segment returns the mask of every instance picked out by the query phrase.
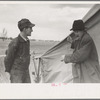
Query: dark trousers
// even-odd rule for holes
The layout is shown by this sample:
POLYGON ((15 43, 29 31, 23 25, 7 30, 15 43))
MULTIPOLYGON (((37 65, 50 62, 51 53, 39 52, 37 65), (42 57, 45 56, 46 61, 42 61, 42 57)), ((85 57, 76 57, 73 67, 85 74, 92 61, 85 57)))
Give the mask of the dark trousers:
POLYGON ((24 71, 16 69, 12 69, 10 75, 11 84, 12 83, 31 83, 29 72, 29 70, 22 70, 24 71))

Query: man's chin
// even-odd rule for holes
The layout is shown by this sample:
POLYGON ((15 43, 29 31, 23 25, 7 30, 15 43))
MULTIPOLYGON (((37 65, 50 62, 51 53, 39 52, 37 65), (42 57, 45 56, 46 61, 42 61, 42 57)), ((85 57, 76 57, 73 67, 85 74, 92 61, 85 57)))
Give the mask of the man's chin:
POLYGON ((27 35, 30 36, 32 35, 27 35))

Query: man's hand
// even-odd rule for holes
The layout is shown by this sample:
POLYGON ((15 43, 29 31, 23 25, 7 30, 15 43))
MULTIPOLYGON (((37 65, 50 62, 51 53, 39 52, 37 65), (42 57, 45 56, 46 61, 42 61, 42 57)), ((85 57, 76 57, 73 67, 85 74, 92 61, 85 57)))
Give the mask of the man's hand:
POLYGON ((65 63, 70 63, 70 59, 71 55, 65 55, 64 60, 65 63))
POLYGON ((62 55, 62 60, 60 60, 66 62, 64 63, 69 63, 70 61, 70 59, 71 55, 62 55))
POLYGON ((71 36, 68 36, 67 39, 68 42, 72 43, 73 40, 72 40, 71 36))

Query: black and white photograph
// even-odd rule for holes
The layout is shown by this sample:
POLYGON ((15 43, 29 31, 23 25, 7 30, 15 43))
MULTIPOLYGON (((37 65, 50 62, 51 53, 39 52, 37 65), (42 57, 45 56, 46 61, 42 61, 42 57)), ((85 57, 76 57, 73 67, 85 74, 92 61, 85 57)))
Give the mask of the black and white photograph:
MULTIPOLYGON (((2 89, 3 84, 7 85, 13 88, 13 85, 24 85, 26 88, 28 84, 31 88, 31 89, 35 90, 33 87, 37 85, 41 87, 39 91, 37 87, 36 93, 41 90, 43 85, 50 85, 46 88, 56 88, 60 87, 61 91, 62 91, 63 91, 61 87, 66 87, 70 90, 67 86, 77 88, 73 86, 75 84, 80 86, 81 84, 90 86, 92 83, 95 87, 89 87, 91 92, 92 89, 99 85, 100 81, 100 24, 100 2, 92 2, 88 1, 78 2, 80 1, 75 2, 69 1, 71 2, 65 1, 47 1, 49 2, 43 1, 0 1, 0 84, 1 82, 0 88, 2 89)), ((100 85, 97 89, 96 97, 100 97, 99 95, 100 85)), ((60 92, 57 94, 59 99, 61 97, 66 97, 65 93, 60 97, 60 92)), ((41 91, 40 94, 36 94, 36 98, 42 93, 41 91)), ((49 94, 48 98, 53 98, 49 94)), ((82 91, 87 87, 83 87, 82 91)), ((23 98, 27 99, 25 95, 23 98)), ((75 96, 73 91, 72 95, 75 96)), ((20 90, 19 92, 20 96, 21 94, 20 90)), ((58 88, 57 92, 60 91, 58 88)), ((84 95, 87 97, 87 94, 84 95)), ((31 98, 33 97, 29 97, 29 99, 31 98)), ((54 94, 53 95, 55 98, 54 94)), ((17 97, 18 98, 21 96, 17 97)))

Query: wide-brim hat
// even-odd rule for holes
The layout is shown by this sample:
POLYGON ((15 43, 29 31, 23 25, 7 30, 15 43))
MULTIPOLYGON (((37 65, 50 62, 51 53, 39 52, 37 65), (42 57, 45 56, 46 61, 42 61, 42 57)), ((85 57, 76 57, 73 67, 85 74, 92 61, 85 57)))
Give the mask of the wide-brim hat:
POLYGON ((86 27, 85 26, 83 20, 75 20, 73 23, 73 25, 71 29, 70 28, 70 32, 71 30, 75 31, 79 30, 83 31, 81 30, 85 30, 86 27))

